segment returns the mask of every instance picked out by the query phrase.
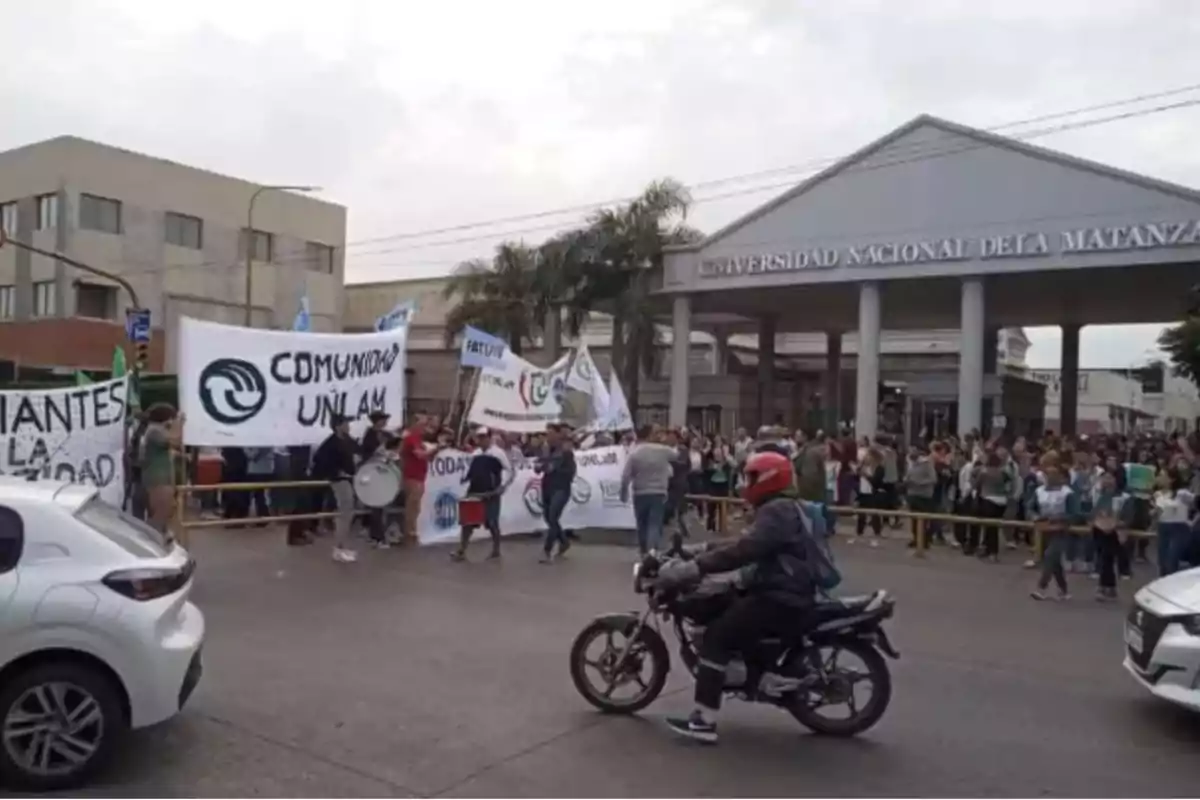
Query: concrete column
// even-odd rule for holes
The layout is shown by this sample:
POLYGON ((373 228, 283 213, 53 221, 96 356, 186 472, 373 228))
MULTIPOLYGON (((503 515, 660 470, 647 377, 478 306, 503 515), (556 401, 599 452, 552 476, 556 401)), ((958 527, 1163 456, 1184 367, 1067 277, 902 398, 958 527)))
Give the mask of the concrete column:
POLYGON ((1075 434, 1077 430, 1078 398, 1079 344, 1081 326, 1077 324, 1065 324, 1061 326, 1062 336, 1060 371, 1060 395, 1059 434, 1070 436, 1075 434))
POLYGON ((879 396, 881 321, 881 297, 879 284, 875 282, 865 282, 860 285, 858 332, 859 346, 857 368, 855 422, 855 434, 857 438, 866 437, 874 438, 877 429, 879 396))
POLYGON ((760 426, 773 424, 775 419, 775 342, 777 327, 776 320, 772 317, 765 317, 760 320, 758 339, 758 418, 760 426))
POLYGON ((974 277, 962 280, 961 297, 959 376, 957 431, 960 437, 972 430, 982 430, 983 389, 985 365, 985 311, 984 284, 982 278, 974 277))
POLYGON ((728 374, 729 343, 729 334, 727 330, 719 328, 713 332, 714 338, 713 355, 714 375, 724 375, 728 374))
MULTIPOLYGON (((671 366, 669 390, 669 408, 668 421, 671 426, 681 426, 686 425, 689 389, 689 373, 688 375, 691 324, 691 304, 689 295, 676 295, 673 299, 673 320, 671 354, 671 366)), ((636 358, 636 353, 629 356, 636 358)))
POLYGON ((985 375, 995 375, 999 373, 999 364, 998 355, 1000 340, 1001 329, 994 326, 985 327, 983 359, 985 375))
POLYGON ((824 417, 823 426, 827 435, 836 436, 840 420, 841 398, 841 378, 840 371, 842 352, 842 333, 830 330, 826 335, 827 344, 826 349, 826 364, 823 387, 824 405, 824 417))

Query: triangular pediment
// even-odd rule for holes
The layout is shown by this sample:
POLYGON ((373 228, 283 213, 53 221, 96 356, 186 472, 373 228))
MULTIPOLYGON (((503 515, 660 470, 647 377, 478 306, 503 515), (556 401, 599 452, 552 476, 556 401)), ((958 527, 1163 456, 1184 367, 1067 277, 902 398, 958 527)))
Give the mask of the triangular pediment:
MULTIPOLYGON (((801 258, 797 253, 818 253, 874 244, 917 241, 952 247, 947 241, 997 239, 997 247, 1041 246, 1047 238, 1055 248, 1076 232, 1112 227, 1131 230, 1119 235, 1135 237, 1134 245, 1109 249, 1136 249, 1136 237, 1168 235, 1170 230, 1145 227, 1200 220, 1200 192, 1049 150, 1026 141, 1001 136, 922 115, 687 249, 705 260, 726 258, 801 258)), ((939 255, 953 261, 954 253, 948 250, 939 255)), ((1094 240, 1101 250, 1106 242, 1094 240)))

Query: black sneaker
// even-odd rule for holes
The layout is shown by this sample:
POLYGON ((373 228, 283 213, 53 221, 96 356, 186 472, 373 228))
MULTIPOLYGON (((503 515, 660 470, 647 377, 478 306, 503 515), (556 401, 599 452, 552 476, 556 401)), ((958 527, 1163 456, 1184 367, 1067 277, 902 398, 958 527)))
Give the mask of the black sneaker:
POLYGON ((670 730, 679 735, 707 744, 716 744, 718 740, 716 725, 701 718, 699 714, 695 713, 686 718, 672 717, 666 718, 666 723, 670 730))
POLYGON ((557 557, 562 558, 572 546, 572 543, 570 539, 565 539, 560 541, 557 553, 557 557))

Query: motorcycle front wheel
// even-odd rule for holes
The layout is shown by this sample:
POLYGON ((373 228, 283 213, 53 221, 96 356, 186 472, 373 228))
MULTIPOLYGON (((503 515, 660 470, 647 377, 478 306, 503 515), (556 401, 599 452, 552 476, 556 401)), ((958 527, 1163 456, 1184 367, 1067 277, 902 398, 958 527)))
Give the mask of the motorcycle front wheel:
POLYGON ((860 734, 874 726, 882 717, 890 703, 892 688, 890 670, 884 657, 871 643, 858 639, 847 639, 829 643, 823 643, 815 648, 826 673, 826 680, 797 693, 787 709, 797 721, 815 733, 831 736, 850 737, 860 734), (871 683, 871 696, 860 707, 856 691, 863 683, 871 683), (826 715, 824 710, 844 704, 850 713, 843 717, 826 715), (862 670, 849 667, 839 659, 848 654, 863 663, 862 670))
POLYGON ((592 622, 579 633, 572 646, 570 656, 570 673, 577 691, 592 705, 603 712, 614 714, 634 714, 648 706, 660 695, 665 685, 669 669, 669 654, 665 643, 655 629, 644 626, 631 642, 638 625, 637 618, 624 619, 599 619, 592 622))

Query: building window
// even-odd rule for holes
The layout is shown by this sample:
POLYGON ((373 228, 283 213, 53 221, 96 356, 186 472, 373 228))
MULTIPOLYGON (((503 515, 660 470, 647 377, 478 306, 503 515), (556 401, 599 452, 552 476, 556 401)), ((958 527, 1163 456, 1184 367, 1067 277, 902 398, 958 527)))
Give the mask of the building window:
POLYGON ((117 234, 121 234, 122 210, 122 205, 120 201, 87 194, 80 194, 79 225, 81 229, 117 234))
POLYGON ((274 239, 272 234, 264 231, 243 229, 242 236, 242 254, 243 260, 248 252, 247 248, 249 243, 250 252, 254 261, 265 262, 272 262, 274 253, 274 239))
POLYGON ((7 202, 0 205, 0 228, 6 235, 15 236, 17 233, 18 217, 18 204, 15 202, 7 202))
POLYGON ((334 247, 316 242, 306 242, 306 265, 308 269, 330 274, 334 273, 334 247))
POLYGON ((15 286, 0 286, 0 320, 11 319, 15 316, 15 297, 16 293, 15 286))
POLYGON ((33 282, 33 316, 38 317, 53 317, 56 312, 56 285, 54 281, 33 282))
POLYGON ((117 293, 115 287, 79 282, 76 286, 76 316, 110 320, 116 318, 116 309, 117 293))
POLYGON ((165 239, 166 243, 186 248, 198 250, 202 249, 203 223, 200 218, 168 211, 165 216, 165 239))
POLYGON ((58 193, 41 195, 36 198, 37 209, 36 230, 46 230, 56 228, 58 223, 58 193))

